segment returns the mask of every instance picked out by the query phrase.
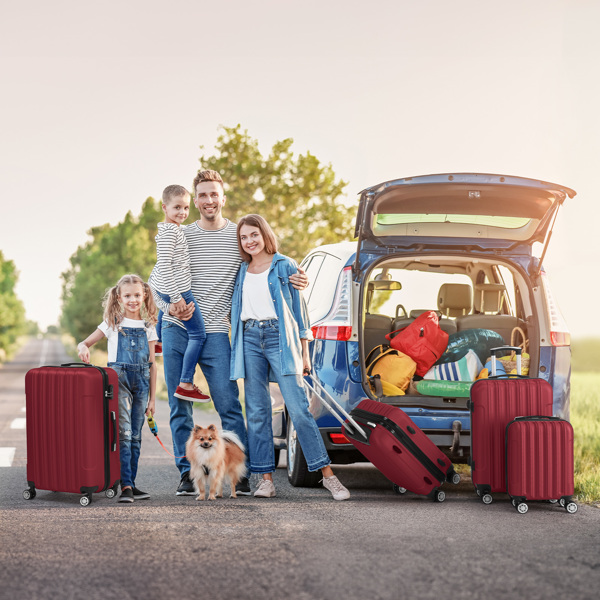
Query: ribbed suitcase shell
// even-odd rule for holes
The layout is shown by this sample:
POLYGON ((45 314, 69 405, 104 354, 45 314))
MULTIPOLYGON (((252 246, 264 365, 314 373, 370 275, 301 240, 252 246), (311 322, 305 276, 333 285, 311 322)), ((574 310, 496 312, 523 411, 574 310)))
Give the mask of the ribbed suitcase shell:
POLYGON ((506 429, 506 461, 507 491, 510 496, 530 500, 548 500, 569 497, 574 494, 574 460, 573 449, 574 439, 573 428, 569 422, 561 419, 546 420, 542 418, 531 417, 510 422, 506 429))
POLYGON ((361 436, 350 431, 344 425, 343 430, 344 434, 361 453, 367 458, 392 482, 414 493, 432 497, 438 487, 446 480, 450 481, 455 472, 452 463, 410 418, 407 414, 398 408, 365 398, 350 414, 369 434, 368 444, 361 436), (373 421, 373 417, 385 417, 400 428, 409 440, 409 446, 415 445, 426 457, 425 463, 432 463, 438 471, 437 476, 433 474, 420 457, 416 455, 395 435, 384 426, 373 421))
POLYGON ((27 452, 27 479, 31 488, 74 493, 93 493, 116 487, 120 479, 120 469, 118 435, 118 378, 116 372, 109 368, 104 369, 113 392, 112 398, 105 398, 102 373, 96 368, 83 365, 79 367, 59 366, 46 366, 30 370, 25 377, 27 452))
POLYGON ((506 427, 515 417, 535 415, 551 416, 553 407, 553 391, 549 383, 543 379, 516 378, 479 379, 472 385, 470 397, 471 425, 471 476, 474 485, 481 493, 506 491, 505 439, 506 427))

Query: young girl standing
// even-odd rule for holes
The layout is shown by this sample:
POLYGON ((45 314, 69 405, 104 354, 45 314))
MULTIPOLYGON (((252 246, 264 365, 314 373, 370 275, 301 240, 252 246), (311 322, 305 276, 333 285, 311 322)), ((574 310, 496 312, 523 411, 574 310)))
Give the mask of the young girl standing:
POLYGON ((148 499, 150 495, 134 487, 140 453, 144 414, 155 414, 156 367, 154 361, 154 347, 157 337, 155 329, 156 309, 149 286, 138 275, 124 275, 117 284, 106 292, 103 303, 104 311, 104 320, 92 334, 78 345, 78 355, 83 362, 90 363, 90 348, 104 337, 108 338, 108 366, 115 370, 119 379, 119 433, 121 476, 121 493, 118 502, 132 502, 136 499, 148 499))
POLYGON ((183 360, 183 366, 179 384, 173 396, 186 401, 208 402, 210 397, 197 388, 193 383, 194 374, 206 337, 204 321, 199 307, 191 291, 192 280, 188 245, 181 226, 189 215, 190 193, 181 185, 169 185, 163 192, 162 208, 165 215, 165 221, 158 224, 158 233, 155 238, 157 249, 157 261, 149 279, 149 283, 163 301, 171 304, 177 314, 185 309, 187 304, 194 303, 195 309, 191 318, 182 322, 188 333, 188 341, 183 360))
POLYGON ((319 429, 310 411, 302 377, 312 369, 307 345, 311 335, 306 307, 302 294, 289 283, 289 276, 297 273, 297 264, 291 259, 277 252, 277 241, 268 223, 260 215, 248 215, 239 221, 237 231, 239 250, 244 262, 241 267, 235 284, 232 307, 232 340, 231 379, 244 378, 249 454, 251 471, 262 474, 262 480, 254 495, 258 497, 272 497, 276 495, 271 473, 275 470, 269 386, 269 370, 273 373, 282 393, 286 407, 294 425, 309 471, 322 470, 324 487, 331 492, 335 500, 345 500, 351 495, 333 473, 319 429))

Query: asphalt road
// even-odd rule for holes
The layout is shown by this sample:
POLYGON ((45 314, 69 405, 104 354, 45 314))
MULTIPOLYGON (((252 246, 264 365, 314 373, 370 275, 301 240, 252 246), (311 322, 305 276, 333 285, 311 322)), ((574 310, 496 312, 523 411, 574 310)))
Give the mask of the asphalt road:
MULTIPOLYGON (((27 502, 21 495, 26 486, 26 459, 24 374, 40 364, 58 364, 66 358, 58 341, 34 340, 9 364, 0 369, 0 485, 0 598, 181 599, 200 597, 215 599, 314 599, 487 598, 597 598, 600 587, 600 509, 582 505, 575 516, 554 505, 532 503, 526 516, 517 514, 507 500, 499 498, 487 507, 475 496, 469 483, 447 487, 447 500, 439 505, 415 496, 394 494, 389 483, 370 465, 339 466, 335 471, 352 492, 351 501, 335 503, 325 489, 299 489, 289 486, 284 468, 279 468, 274 477, 278 496, 272 499, 237 498, 198 503, 193 497, 175 497, 179 477, 172 461, 145 427, 138 486, 150 492, 152 498, 126 506, 97 493, 90 507, 80 507, 77 495, 39 491, 36 498, 27 502)), ((161 439, 169 449, 168 406, 160 401, 157 419, 161 439)), ((196 418, 200 423, 219 422, 215 413, 198 411, 196 418)))

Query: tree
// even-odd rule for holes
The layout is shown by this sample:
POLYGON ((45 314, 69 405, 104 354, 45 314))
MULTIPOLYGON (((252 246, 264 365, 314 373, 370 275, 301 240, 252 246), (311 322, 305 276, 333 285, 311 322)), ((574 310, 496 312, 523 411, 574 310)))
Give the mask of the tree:
POLYGON ((92 239, 83 246, 80 246, 70 259, 70 268, 61 275, 63 280, 61 325, 77 340, 83 339, 93 332, 102 319, 103 310, 101 304, 105 290, 116 284, 122 275, 129 273, 136 273, 146 281, 156 261, 156 254, 154 238, 156 234, 156 223, 164 217, 159 203, 149 197, 143 205, 141 215, 135 219, 129 211, 123 221, 113 227, 107 224, 92 228, 88 233, 92 239))
POLYGON ((224 179, 227 198, 225 209, 226 216, 235 222, 248 213, 260 213, 269 223, 280 241, 281 251, 299 261, 315 246, 351 238, 354 209, 346 207, 341 201, 347 183, 337 179, 331 165, 324 165, 310 152, 295 156, 292 150, 293 140, 289 138, 276 142, 267 158, 263 157, 256 141, 239 124, 235 127, 223 127, 216 144, 216 153, 210 156, 202 155, 200 161, 202 169, 212 169, 218 171, 224 179))
POLYGON ((25 310, 23 304, 16 295, 15 291, 15 287, 18 280, 18 273, 12 260, 6 260, 2 251, 0 249, 0 350, 5 351, 1 354, 10 354, 11 348, 18 336, 25 332, 25 310))

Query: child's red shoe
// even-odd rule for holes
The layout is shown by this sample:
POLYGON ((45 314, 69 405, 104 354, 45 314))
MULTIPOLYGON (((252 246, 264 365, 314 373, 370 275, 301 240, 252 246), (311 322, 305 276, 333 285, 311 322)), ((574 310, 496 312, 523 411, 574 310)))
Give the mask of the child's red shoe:
POLYGON ((155 345, 155 356, 161 356, 163 355, 162 348, 162 343, 158 342, 156 342, 155 345))
POLYGON ((185 389, 180 386, 177 387, 174 396, 180 399, 189 401, 194 402, 201 402, 205 403, 210 401, 210 397, 202 392, 199 388, 194 385, 193 389, 189 390, 185 389))

